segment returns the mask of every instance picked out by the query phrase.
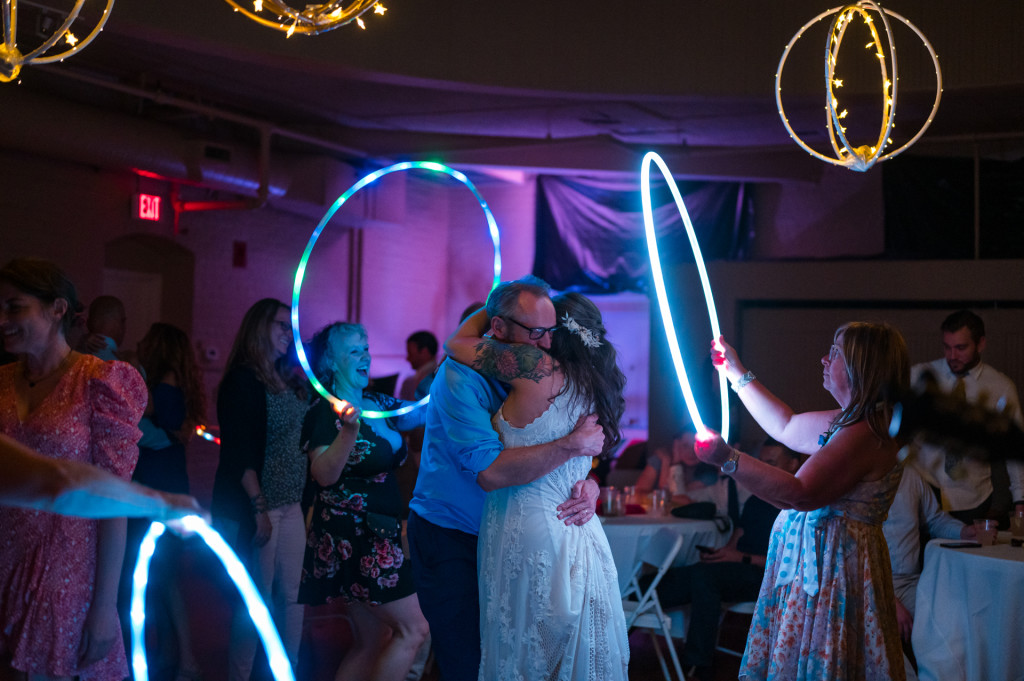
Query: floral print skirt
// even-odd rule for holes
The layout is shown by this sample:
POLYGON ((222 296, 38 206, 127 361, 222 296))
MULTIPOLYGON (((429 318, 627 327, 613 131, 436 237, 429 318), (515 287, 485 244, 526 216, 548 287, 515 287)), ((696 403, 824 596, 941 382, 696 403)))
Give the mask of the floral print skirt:
POLYGON ((371 530, 366 521, 366 513, 349 509, 326 508, 318 498, 308 536, 299 595, 299 602, 311 605, 321 605, 337 599, 367 603, 373 605, 395 601, 415 593, 415 589, 410 565, 403 554, 400 537, 391 538, 380 536, 371 530))

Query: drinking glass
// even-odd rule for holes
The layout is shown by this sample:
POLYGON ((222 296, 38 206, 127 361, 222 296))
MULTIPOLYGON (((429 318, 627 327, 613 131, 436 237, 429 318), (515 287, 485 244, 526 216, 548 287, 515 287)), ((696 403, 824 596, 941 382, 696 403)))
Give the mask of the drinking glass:
POLYGON ((651 514, 654 516, 665 516, 667 512, 668 495, 666 490, 662 490, 654 490, 651 495, 651 514))
POLYGON ((1010 523, 1012 538, 1024 539, 1024 511, 1013 511, 1010 516, 1010 523))
POLYGON ((991 519, 976 519, 974 522, 977 540, 982 546, 990 546, 995 544, 997 535, 998 521, 991 519))

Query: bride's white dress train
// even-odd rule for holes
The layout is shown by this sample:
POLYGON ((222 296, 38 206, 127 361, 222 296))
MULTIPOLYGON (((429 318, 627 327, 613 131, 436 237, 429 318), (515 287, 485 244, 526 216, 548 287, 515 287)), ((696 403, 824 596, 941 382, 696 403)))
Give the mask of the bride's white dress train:
MULTIPOLYGON (((577 457, 530 484, 498 490, 487 495, 479 537, 478 560, 482 646, 480 681, 598 681, 626 681, 629 649, 615 566, 600 520, 595 516, 583 526, 567 525, 557 518, 557 506, 569 498, 574 483, 586 477, 591 467, 591 458, 577 457)), ((522 429, 507 424, 500 409, 493 422, 506 448, 548 443, 573 431, 582 409, 571 407, 568 393, 556 397, 545 413, 522 429)))

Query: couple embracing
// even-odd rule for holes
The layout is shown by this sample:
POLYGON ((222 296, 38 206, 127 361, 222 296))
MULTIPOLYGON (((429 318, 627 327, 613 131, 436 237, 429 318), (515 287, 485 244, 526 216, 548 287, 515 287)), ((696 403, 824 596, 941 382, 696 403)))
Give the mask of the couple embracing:
POLYGON ((587 478, 592 458, 618 443, 624 379, 606 337, 599 310, 586 297, 572 292, 550 299, 548 285, 533 277, 500 284, 491 292, 485 308, 468 318, 446 345, 448 355, 432 385, 421 464, 409 518, 410 549, 420 605, 430 625, 435 656, 445 681, 491 679, 626 680, 629 651, 616 571, 603 529, 594 514, 599 488, 587 478))

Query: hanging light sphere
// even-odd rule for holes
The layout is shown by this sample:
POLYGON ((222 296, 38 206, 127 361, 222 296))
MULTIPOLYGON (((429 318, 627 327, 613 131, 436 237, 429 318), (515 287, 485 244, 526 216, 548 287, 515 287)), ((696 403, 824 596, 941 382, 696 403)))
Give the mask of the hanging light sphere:
POLYGON ((282 0, 251 0, 252 9, 233 0, 225 0, 234 8, 260 24, 285 32, 288 38, 295 33, 314 35, 335 29, 355 21, 362 28, 366 27, 360 16, 372 8, 376 14, 382 15, 388 10, 376 0, 335 0, 318 4, 306 4, 302 10, 294 8, 282 0))
POLYGON ((0 0, 0 17, 2 17, 3 41, 0 45, 0 84, 16 80, 22 67, 31 63, 42 64, 61 61, 86 47, 99 33, 109 18, 115 0, 76 0, 63 3, 69 6, 67 10, 30 5, 30 11, 39 19, 33 23, 38 27, 36 35, 42 40, 38 44, 20 49, 17 43, 18 31, 18 0, 0 0), (88 5, 89 11, 99 6, 104 8, 98 18, 90 20, 82 16, 82 10, 88 5), (39 31, 45 31, 44 35, 38 35, 39 31))
POLYGON ((791 138, 808 153, 822 161, 860 171, 866 171, 877 162, 886 160, 906 150, 921 137, 933 121, 940 102, 942 90, 941 71, 936 52, 921 31, 903 16, 882 8, 873 0, 861 0, 855 4, 834 8, 819 15, 803 26, 787 45, 778 65, 775 81, 775 93, 778 112, 791 138), (783 107, 781 81, 785 63, 794 45, 808 29, 820 21, 835 14, 827 36, 824 75, 825 79, 827 126, 834 156, 827 156, 813 149, 798 136, 789 123, 783 107), (862 20, 870 35, 870 40, 865 47, 877 58, 882 87, 882 107, 881 128, 877 139, 871 143, 854 146, 847 137, 845 122, 848 110, 840 106, 837 92, 843 85, 842 79, 835 77, 840 47, 847 30, 857 18, 862 20), (936 91, 933 105, 925 123, 911 139, 900 147, 886 153, 886 147, 890 146, 896 111, 898 82, 896 48, 888 16, 901 21, 919 37, 933 60, 936 82, 936 91), (879 22, 884 30, 884 43, 878 28, 879 22))

